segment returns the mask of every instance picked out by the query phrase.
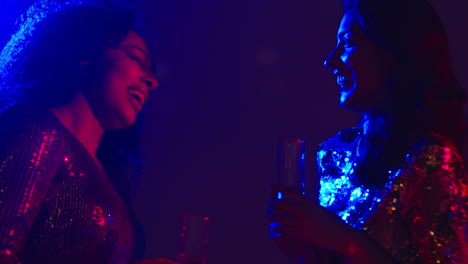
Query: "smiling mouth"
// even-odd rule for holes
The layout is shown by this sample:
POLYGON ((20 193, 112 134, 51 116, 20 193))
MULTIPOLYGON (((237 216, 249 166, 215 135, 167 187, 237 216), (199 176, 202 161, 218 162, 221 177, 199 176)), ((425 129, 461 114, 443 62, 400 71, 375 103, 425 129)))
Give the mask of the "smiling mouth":
POLYGON ((129 88, 129 94, 134 100, 137 105, 139 110, 141 109, 146 100, 146 97, 143 91, 140 90, 135 88, 129 88))
POLYGON ((346 77, 341 75, 337 75, 336 78, 337 84, 340 86, 341 90, 348 90, 352 88, 353 86, 353 79, 351 78, 346 78, 346 77))

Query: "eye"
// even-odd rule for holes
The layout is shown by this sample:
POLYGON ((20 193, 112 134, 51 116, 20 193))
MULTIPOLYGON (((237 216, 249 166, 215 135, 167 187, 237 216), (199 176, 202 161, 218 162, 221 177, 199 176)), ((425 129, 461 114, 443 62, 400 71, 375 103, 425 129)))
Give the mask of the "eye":
POLYGON ((140 57, 136 55, 132 54, 128 54, 128 57, 133 60, 137 62, 143 70, 146 66, 145 65, 144 59, 143 59, 140 57))
POLYGON ((136 56, 129 55, 130 58, 136 61, 141 65, 143 66, 143 60, 140 58, 136 56))
POLYGON ((355 45, 355 42, 352 37, 351 34, 345 34, 342 39, 341 41, 343 45, 344 48, 349 48, 355 45))
POLYGON ((142 51, 144 50, 140 47, 132 45, 125 47, 125 50, 128 57, 137 62, 140 66, 143 71, 149 71, 149 60, 148 56, 147 51, 142 51))

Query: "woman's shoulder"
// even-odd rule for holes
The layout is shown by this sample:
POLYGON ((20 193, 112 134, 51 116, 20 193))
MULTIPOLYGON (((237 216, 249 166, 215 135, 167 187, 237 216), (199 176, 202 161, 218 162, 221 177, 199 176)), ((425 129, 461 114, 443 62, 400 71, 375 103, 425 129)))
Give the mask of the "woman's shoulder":
POLYGON ((462 158, 461 153, 449 138, 436 134, 431 133, 424 136, 415 144, 413 146, 407 154, 405 159, 406 161, 405 169, 411 171, 415 171, 419 174, 429 175, 436 174, 449 174, 456 177, 465 177, 464 163, 462 158))
POLYGON ((362 127, 354 127, 352 128, 348 128, 340 131, 333 136, 324 141, 319 147, 319 150, 329 150, 336 149, 347 150, 347 149, 351 150, 356 149, 358 141, 361 136, 363 131, 362 127))
POLYGON ((0 123, 2 127, 0 131, 0 145, 4 146, 13 144, 17 145, 18 144, 26 143, 26 141, 37 141, 40 139, 53 138, 58 139, 62 137, 63 132, 58 121, 47 109, 35 109, 31 107, 23 105, 15 105, 3 111, 0 115, 0 123))
POLYGON ((408 153, 407 158, 412 159, 417 158, 423 156, 435 156, 439 158, 446 158, 444 159, 453 158, 460 159, 460 152, 452 141, 447 137, 434 133, 428 133, 420 138, 417 142, 413 145, 408 153))

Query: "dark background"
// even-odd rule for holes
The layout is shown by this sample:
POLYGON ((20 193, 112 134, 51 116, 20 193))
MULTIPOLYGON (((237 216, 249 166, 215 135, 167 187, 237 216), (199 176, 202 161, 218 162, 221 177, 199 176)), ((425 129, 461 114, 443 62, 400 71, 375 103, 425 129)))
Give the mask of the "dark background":
MULTIPOLYGON (((275 182, 276 168, 276 141, 281 138, 301 138, 307 142, 307 172, 309 188, 314 191, 314 152, 318 144, 341 129, 355 125, 359 115, 338 108, 338 88, 331 73, 322 66, 322 62, 335 43, 335 34, 341 15, 340 1, 290 0, 201 0, 197 1, 175 0, 131 0, 142 16, 148 41, 157 59, 160 86, 151 99, 145 114, 146 124, 143 141, 146 158, 145 172, 141 180, 141 188, 137 194, 135 207, 147 233, 147 257, 174 257, 182 214, 189 212, 211 217, 212 225, 207 264, 269 263, 274 264, 286 263, 286 259, 269 240, 267 222, 265 216, 270 184, 275 182)), ((466 15, 468 4, 465 0, 431 0, 446 25, 456 73, 463 86, 468 90, 468 19, 466 15)), ((2 44, 8 37, 14 20, 32 0, 0 0, 0 34, 2 44)))

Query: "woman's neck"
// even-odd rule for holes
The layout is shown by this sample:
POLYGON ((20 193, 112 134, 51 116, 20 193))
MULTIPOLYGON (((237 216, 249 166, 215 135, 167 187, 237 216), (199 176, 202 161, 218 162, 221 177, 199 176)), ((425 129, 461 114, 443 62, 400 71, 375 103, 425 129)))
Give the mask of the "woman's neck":
POLYGON ((49 109, 60 121, 83 145, 98 164, 100 164, 96 157, 97 150, 103 136, 104 130, 92 111, 86 98, 82 93, 78 92, 75 98, 70 103, 49 109))
POLYGON ((389 118, 386 116, 382 114, 364 114, 362 122, 363 130, 363 134, 370 138, 385 140, 390 136, 389 133, 388 129, 389 123, 389 118))

